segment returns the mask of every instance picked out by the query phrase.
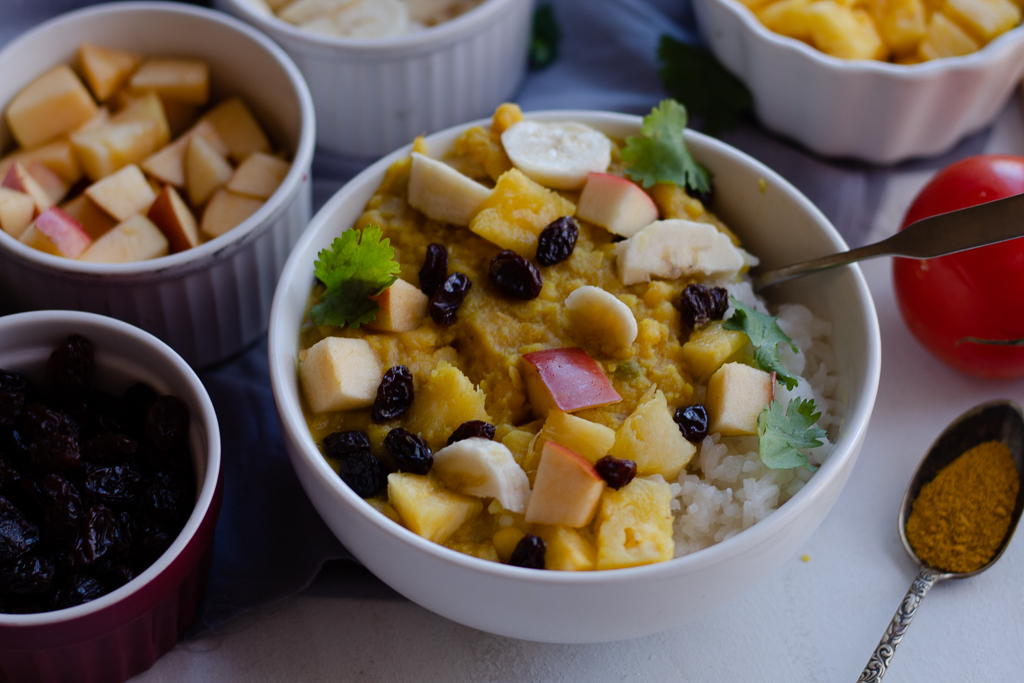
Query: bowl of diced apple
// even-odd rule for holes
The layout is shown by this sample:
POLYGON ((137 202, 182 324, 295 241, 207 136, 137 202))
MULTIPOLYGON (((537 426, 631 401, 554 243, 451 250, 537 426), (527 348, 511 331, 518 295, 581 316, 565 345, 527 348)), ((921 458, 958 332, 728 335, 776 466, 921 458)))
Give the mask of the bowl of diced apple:
POLYGON ((64 14, 22 35, 0 53, 0 307, 16 310, 55 308, 84 310, 113 316, 145 329, 168 343, 192 364, 200 367, 222 360, 258 338, 266 328, 272 291, 288 250, 307 223, 311 212, 310 170, 315 134, 313 106, 306 84, 289 57, 263 35, 222 13, 170 3, 115 3, 64 14))

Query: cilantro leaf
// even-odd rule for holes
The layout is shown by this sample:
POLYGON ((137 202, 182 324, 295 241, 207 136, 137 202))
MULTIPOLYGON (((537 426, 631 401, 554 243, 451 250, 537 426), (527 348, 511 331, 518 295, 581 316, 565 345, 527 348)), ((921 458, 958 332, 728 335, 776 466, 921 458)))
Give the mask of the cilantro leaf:
POLYGON ((625 171, 633 180, 642 183, 643 187, 648 188, 659 182, 670 182, 684 188, 688 187, 698 193, 711 192, 710 173, 691 156, 684 141, 683 132, 687 124, 687 113, 685 108, 675 100, 664 100, 644 118, 640 136, 626 137, 626 146, 622 151, 622 157, 629 165, 625 171))
POLYGON ((368 225, 362 231, 354 229, 346 231, 341 237, 335 239, 330 250, 321 250, 315 265, 315 275, 326 287, 319 303, 311 308, 311 318, 317 325, 328 324, 340 327, 347 325, 353 328, 373 321, 379 308, 378 304, 366 297, 382 292, 397 280, 401 268, 394 258, 394 251, 388 239, 382 239, 382 229, 375 225, 368 225))
POLYGON ((795 353, 799 350, 792 341, 778 326, 776 317, 763 314, 745 305, 734 297, 729 297, 736 311, 723 325, 724 329, 740 331, 746 334, 754 348, 753 358, 756 367, 766 372, 775 372, 777 380, 791 390, 797 386, 799 380, 786 372, 779 360, 778 343, 788 344, 795 353))
POLYGON ((736 128, 741 115, 752 108, 752 96, 744 84, 727 70, 707 51, 675 40, 667 35, 662 35, 657 52, 662 83, 669 94, 682 102, 693 115, 703 117, 704 129, 713 135, 736 128))
POLYGON ((561 32, 551 5, 546 3, 538 6, 534 13, 533 19, 531 40, 529 48, 529 67, 533 70, 543 69, 555 61, 558 57, 561 32))
POLYGON ((798 449, 813 448, 824 444, 820 439, 827 437, 823 429, 813 426, 821 416, 813 400, 792 399, 784 412, 780 402, 773 400, 761 413, 758 418, 759 450, 762 461, 767 467, 774 469, 785 469, 802 466, 812 470, 817 469, 809 463, 807 456, 798 449))

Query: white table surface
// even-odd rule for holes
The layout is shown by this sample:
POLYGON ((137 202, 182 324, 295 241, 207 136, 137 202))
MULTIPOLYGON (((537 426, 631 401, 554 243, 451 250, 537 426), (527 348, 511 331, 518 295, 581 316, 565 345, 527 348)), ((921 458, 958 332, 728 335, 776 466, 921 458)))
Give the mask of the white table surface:
MULTIPOLYGON (((399 597, 362 568, 347 566, 329 568, 303 594, 240 617, 211 634, 182 644, 136 680, 141 682, 271 680, 306 681, 588 681, 855 681, 917 571, 899 541, 896 519, 904 488, 928 446, 949 421, 975 404, 1000 397, 1024 403, 1024 381, 985 381, 956 373, 927 354, 910 335, 900 319, 892 293, 888 259, 862 265, 878 310, 883 346, 882 378, 871 425, 860 459, 838 503, 804 548, 783 568, 709 617, 659 634, 624 642, 590 645, 551 645, 498 637, 453 623, 399 597)), ((886 681, 1024 681, 1024 540, 1018 537, 998 563, 980 577, 938 584, 923 603, 889 670, 886 681)), ((871 242, 894 231, 907 206, 930 173, 896 174, 889 183, 874 224, 871 242)), ((1024 154, 1024 124, 1016 101, 999 118, 987 151, 1024 154)))

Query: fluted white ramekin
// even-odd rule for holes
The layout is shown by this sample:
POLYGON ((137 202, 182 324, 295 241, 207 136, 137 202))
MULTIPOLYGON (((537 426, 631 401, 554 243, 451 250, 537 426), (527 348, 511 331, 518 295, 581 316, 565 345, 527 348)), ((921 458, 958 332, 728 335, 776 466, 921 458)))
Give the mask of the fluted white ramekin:
POLYGON ((961 57, 944 58, 914 65, 900 65, 869 60, 844 60, 827 55, 804 43, 772 32, 763 26, 748 8, 734 0, 694 0, 694 8, 702 32, 716 58, 751 89, 758 118, 765 126, 825 156, 845 157, 884 164, 942 153, 969 134, 991 123, 1024 73, 1024 27, 1018 27, 996 38, 980 51, 961 57))
POLYGON ((453 20, 413 34, 378 40, 361 40, 314 34, 260 11, 244 0, 216 0, 217 6, 249 22, 278 42, 297 64, 310 86, 318 117, 317 146, 332 153, 376 158, 412 141, 413 137, 491 114, 498 104, 512 98, 526 73, 534 0, 489 0, 453 20))
MULTIPOLYGON (((79 262, 35 251, 0 230, 0 310, 75 309, 112 316, 146 330, 170 345, 193 366, 200 367, 225 359, 259 337, 266 330, 273 293, 286 257, 311 217, 310 168, 314 149, 315 127, 312 99, 300 72, 280 48, 253 28, 221 13, 176 3, 138 2, 101 5, 62 15, 24 34, 0 52, 0 109, 34 78, 57 64, 72 63, 80 44, 86 42, 153 55, 198 57, 211 64, 213 99, 237 94, 249 104, 277 146, 286 150, 293 161, 289 173, 272 197, 246 221, 219 237, 190 250, 149 261, 124 264, 99 264, 79 262)), ((11 140, 4 121, 0 121, 0 150, 11 140)))

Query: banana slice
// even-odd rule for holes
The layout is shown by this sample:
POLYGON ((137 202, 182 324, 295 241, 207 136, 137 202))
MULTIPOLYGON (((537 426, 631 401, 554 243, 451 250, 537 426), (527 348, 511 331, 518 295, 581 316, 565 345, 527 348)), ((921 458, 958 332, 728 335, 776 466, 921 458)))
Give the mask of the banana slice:
POLYGON ((605 135, 587 125, 571 122, 544 123, 533 121, 520 121, 503 132, 501 136, 503 146, 514 166, 531 179, 550 188, 561 189, 577 189, 583 186, 590 172, 604 172, 611 162, 611 142, 605 135))
POLYGON ((491 196, 492 190, 462 174, 446 164, 413 151, 408 190, 408 204, 433 219, 450 223, 459 226, 467 226, 482 202, 491 196))
POLYGON ((305 24, 321 18, 329 17, 360 0, 295 0, 280 10, 278 17, 285 21, 297 25, 305 24))
POLYGON ((615 245, 618 271, 621 281, 626 285, 650 281, 652 277, 671 279, 700 274, 710 276, 735 276, 745 265, 745 252, 733 246, 729 238, 711 225, 680 219, 672 219, 653 222, 631 237, 615 245))
POLYGON ((524 514, 530 493, 529 481, 526 474, 516 462, 511 452, 503 444, 482 438, 469 438, 454 443, 435 453, 432 470, 448 487, 465 494, 481 497, 493 497, 508 511, 524 514))
POLYGON ((407 6, 399 0, 356 0, 334 14, 301 24, 303 28, 314 32, 351 38, 368 39, 386 38, 401 35, 407 32, 409 25, 409 18, 407 6))
POLYGON ((638 325, 630 308, 616 297, 602 288, 588 285, 577 288, 565 300, 564 305, 571 330, 576 337, 597 342, 602 345, 617 348, 627 347, 632 344, 638 333, 638 325))

